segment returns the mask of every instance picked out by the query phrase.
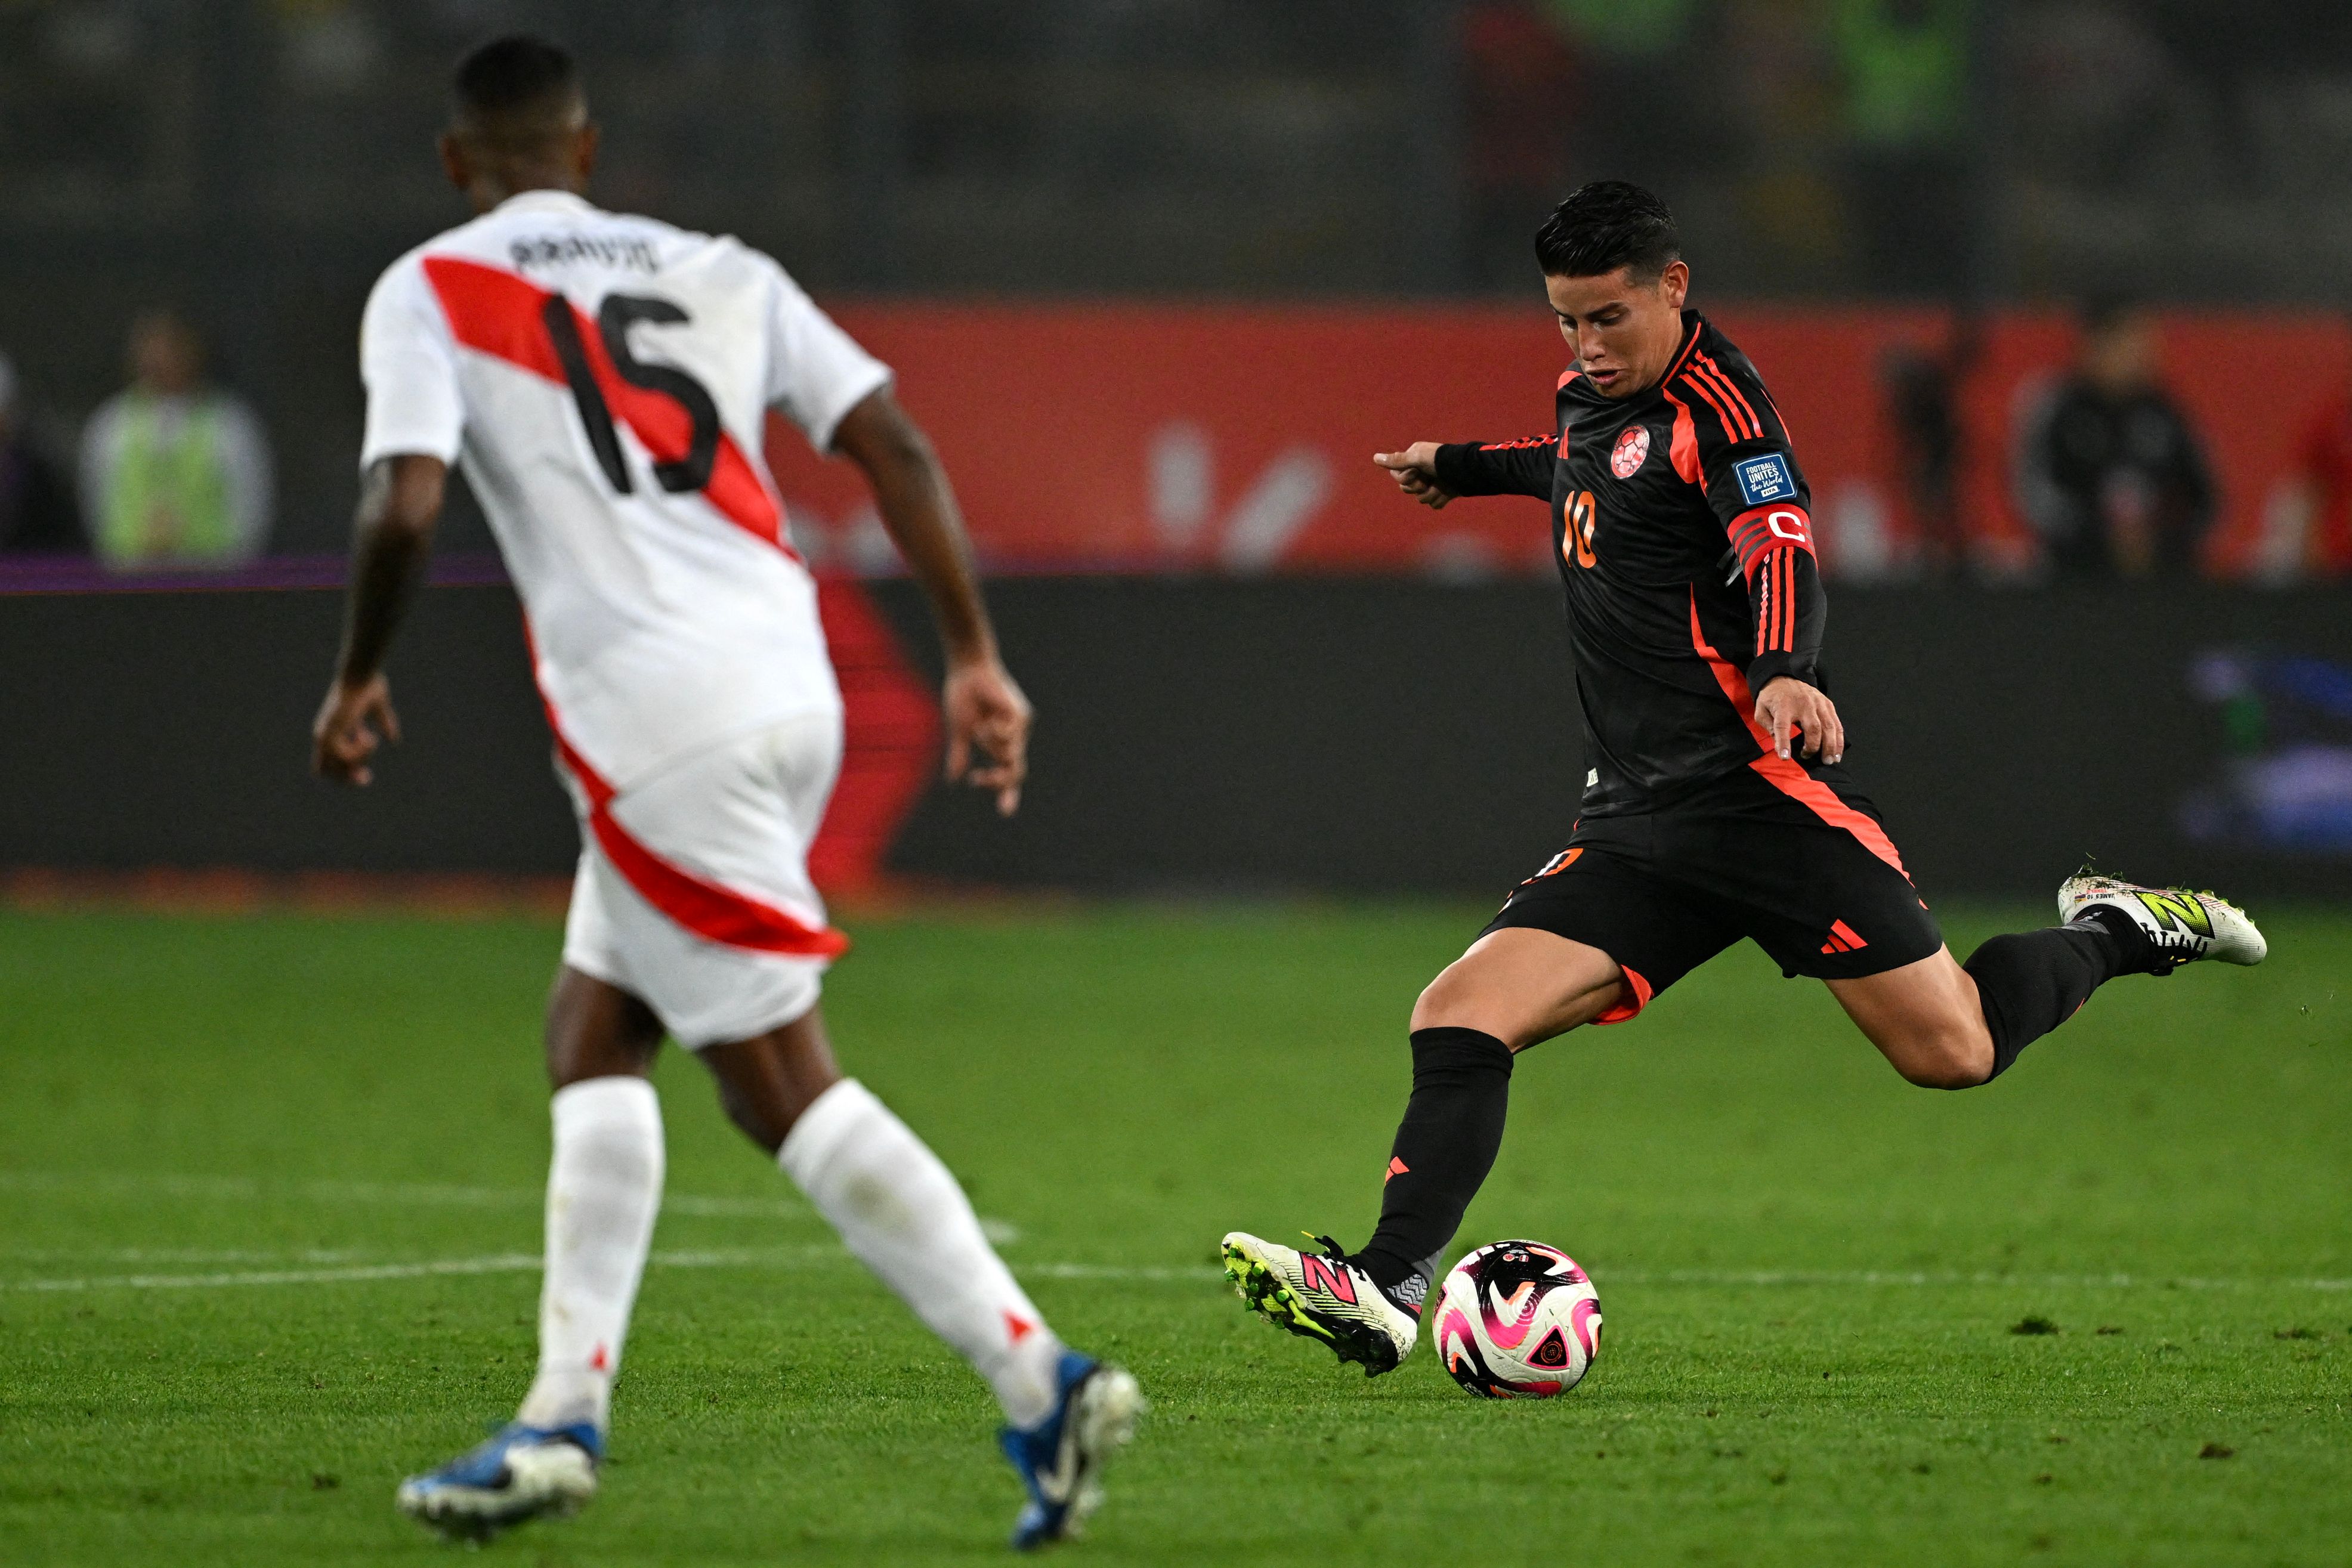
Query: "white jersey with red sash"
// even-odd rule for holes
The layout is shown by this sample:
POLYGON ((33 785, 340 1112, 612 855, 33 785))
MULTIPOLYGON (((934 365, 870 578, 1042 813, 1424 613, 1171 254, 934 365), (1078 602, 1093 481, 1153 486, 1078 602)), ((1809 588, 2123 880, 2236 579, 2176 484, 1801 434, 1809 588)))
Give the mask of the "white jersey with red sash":
POLYGON ((369 410, 362 461, 410 453, 458 461, 493 530, 526 609, 539 683, 566 749, 606 788, 621 791, 662 762, 714 740, 839 704, 808 574, 792 550, 760 441, 766 410, 776 406, 824 451, 840 419, 890 375, 825 316, 773 260, 735 240, 600 210, 570 193, 536 190, 406 254, 383 275, 368 302, 361 338, 369 410))

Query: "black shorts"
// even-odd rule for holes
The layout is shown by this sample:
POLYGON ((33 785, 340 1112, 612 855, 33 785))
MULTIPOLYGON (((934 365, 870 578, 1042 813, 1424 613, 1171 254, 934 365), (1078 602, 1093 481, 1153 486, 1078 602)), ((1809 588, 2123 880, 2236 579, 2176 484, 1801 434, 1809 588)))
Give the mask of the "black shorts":
POLYGON ((1626 995, 1600 1022, 1624 1022, 1675 981, 1743 936, 1757 942, 1791 977, 1849 978, 1880 973, 1932 956, 1944 945, 1937 924, 1910 881, 1874 806, 1833 772, 1816 778, 1783 761, 1768 776, 1748 768, 1712 781, 1657 811, 1580 820, 1568 848, 1517 889, 1486 931, 1523 927, 1548 931, 1606 952, 1625 971, 1626 995))

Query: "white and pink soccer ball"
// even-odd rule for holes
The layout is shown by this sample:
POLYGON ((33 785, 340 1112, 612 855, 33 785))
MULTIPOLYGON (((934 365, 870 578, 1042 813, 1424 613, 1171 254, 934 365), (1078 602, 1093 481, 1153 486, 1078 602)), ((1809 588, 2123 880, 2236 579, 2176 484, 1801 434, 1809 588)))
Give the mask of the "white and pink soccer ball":
POLYGON ((1551 1397, 1569 1391, 1585 1375, 1598 1352, 1602 1322, 1597 1293, 1583 1270, 1563 1250, 1530 1240, 1505 1240, 1480 1248, 1463 1258, 1444 1280, 1435 1318, 1435 1347, 1446 1369, 1466 1391, 1485 1398, 1551 1397))

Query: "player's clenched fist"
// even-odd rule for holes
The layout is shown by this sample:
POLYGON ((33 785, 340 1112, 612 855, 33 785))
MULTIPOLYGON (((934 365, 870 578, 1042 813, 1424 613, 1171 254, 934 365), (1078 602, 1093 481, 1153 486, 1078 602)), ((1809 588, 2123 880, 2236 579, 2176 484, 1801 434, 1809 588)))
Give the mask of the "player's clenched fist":
POLYGON ((347 685, 338 678, 331 686, 313 725, 313 769, 320 775, 334 781, 363 786, 372 783, 371 758, 386 739, 396 743, 401 737, 397 718, 390 700, 387 678, 380 672, 359 685, 347 685))
POLYGON ((1436 480, 1437 443, 1417 442, 1396 453, 1375 453, 1373 462, 1389 471, 1402 492, 1433 509, 1442 508, 1456 497, 1439 486, 1436 480))

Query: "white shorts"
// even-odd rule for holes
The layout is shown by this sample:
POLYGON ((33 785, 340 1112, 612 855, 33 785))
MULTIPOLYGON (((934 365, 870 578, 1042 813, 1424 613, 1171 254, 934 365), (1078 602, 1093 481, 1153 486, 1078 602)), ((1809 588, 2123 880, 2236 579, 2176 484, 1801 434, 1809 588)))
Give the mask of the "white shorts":
POLYGON ((566 926, 563 963, 646 1000, 678 1043, 691 1049, 752 1038, 800 1018, 816 1005, 824 970, 847 942, 826 925, 824 907, 806 872, 806 859, 835 781, 843 751, 840 715, 817 712, 680 758, 617 794, 577 765, 561 769, 581 815, 583 845, 566 926))

